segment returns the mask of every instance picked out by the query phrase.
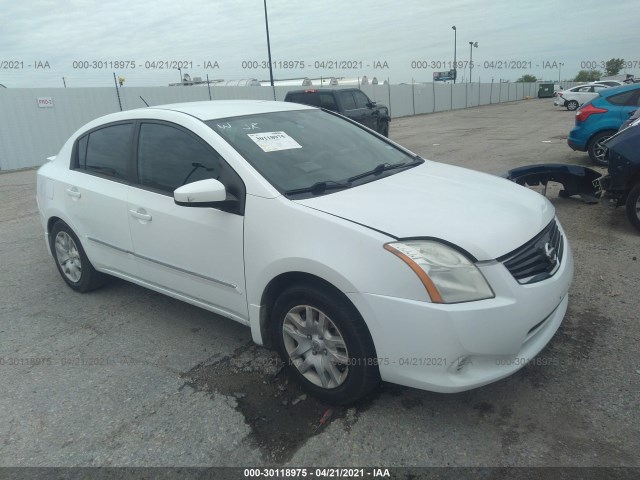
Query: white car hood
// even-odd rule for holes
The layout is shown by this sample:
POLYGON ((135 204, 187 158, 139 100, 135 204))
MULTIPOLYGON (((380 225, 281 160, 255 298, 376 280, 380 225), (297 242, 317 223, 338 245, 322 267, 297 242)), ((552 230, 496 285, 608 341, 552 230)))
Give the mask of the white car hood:
POLYGON ((514 250, 539 233, 554 217, 554 208, 546 198, 533 191, 502 178, 458 167, 428 161, 421 165, 385 178, 349 189, 313 198, 295 201, 299 204, 361 224, 399 238, 432 237, 454 244, 468 252, 478 260, 494 259, 514 250))

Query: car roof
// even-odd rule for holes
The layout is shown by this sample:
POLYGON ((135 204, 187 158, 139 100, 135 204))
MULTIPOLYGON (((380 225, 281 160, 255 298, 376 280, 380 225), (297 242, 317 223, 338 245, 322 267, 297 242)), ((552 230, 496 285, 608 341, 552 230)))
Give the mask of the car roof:
POLYGON ((287 102, 282 102, 263 100, 218 100, 214 101, 204 101, 180 103, 161 105, 145 108, 137 109, 138 112, 150 109, 163 110, 169 110, 184 113, 192 116, 204 121, 232 117, 264 113, 314 109, 314 107, 287 102))
POLYGON ((630 85, 625 85, 610 87, 601 91, 599 95, 603 97, 608 97, 626 91, 631 90, 640 89, 640 84, 628 84, 630 85))

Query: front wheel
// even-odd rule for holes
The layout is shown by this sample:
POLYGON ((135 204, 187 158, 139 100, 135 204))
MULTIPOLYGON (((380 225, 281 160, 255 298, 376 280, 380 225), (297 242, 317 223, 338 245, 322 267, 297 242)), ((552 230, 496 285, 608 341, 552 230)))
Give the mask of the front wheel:
POLYGON ((594 164, 602 166, 608 166, 608 148, 604 144, 608 139, 616 133, 615 131, 604 131, 595 135, 589 140, 588 147, 588 153, 590 158, 594 164))
POLYGON ((566 102, 566 106, 567 110, 571 111, 575 111, 579 106, 579 104, 577 101, 573 100, 566 102))
POLYGON ((627 217, 631 223, 636 229, 640 230, 640 183, 636 183, 636 185, 632 188, 627 197, 625 208, 627 217))
POLYGON ((332 291, 309 284, 293 286, 285 290, 276 301, 273 309, 272 323, 274 343, 290 374, 303 389, 323 401, 334 404, 350 404, 366 395, 380 382, 375 352, 369 331, 359 313, 348 301, 332 291))

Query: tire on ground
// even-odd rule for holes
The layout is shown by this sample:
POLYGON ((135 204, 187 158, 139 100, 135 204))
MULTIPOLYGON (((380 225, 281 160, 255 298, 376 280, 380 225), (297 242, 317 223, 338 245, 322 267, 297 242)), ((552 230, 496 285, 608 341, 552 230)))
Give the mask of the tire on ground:
POLYGON ((57 268, 64 281, 74 290, 84 293, 101 287, 107 281, 107 276, 95 270, 88 258, 77 236, 69 226, 60 219, 52 227, 49 238, 50 244, 50 249, 54 258, 57 268))
POLYGON ((587 146, 587 150, 590 158, 593 163, 600 166, 608 166, 608 149, 600 145, 600 142, 610 137, 616 133, 616 131, 603 131, 594 135, 589 141, 587 146))
POLYGON ((289 373, 302 388, 319 399, 328 403, 344 405, 352 403, 366 395, 379 384, 380 379, 375 350, 371 336, 362 317, 352 304, 344 297, 328 288, 309 283, 292 286, 283 291, 276 301, 272 310, 271 324, 273 343, 281 357, 289 373), (325 334, 320 333, 320 324, 329 325, 325 334), (334 346, 339 350, 338 357, 332 354, 334 346), (323 376, 328 383, 324 386, 319 383, 323 376), (321 362, 331 362, 331 368, 324 369, 327 364, 321 362), (321 320, 321 314, 330 321, 321 320), (284 332, 285 323, 288 333, 284 332), (344 345, 346 352, 339 346, 344 345), (330 370, 334 375, 326 373, 330 370))
POLYGON ((626 214, 630 222, 634 227, 640 231, 640 182, 635 184, 635 185, 628 194, 625 206, 626 214))

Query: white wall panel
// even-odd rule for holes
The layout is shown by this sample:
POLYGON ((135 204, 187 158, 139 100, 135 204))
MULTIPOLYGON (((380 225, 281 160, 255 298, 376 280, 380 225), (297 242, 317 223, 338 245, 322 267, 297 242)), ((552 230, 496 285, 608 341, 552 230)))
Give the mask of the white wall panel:
MULTIPOLYGON (((288 91, 298 87, 280 86, 273 87, 241 86, 194 86, 190 87, 124 87, 117 90, 113 87, 87 88, 0 89, 0 170, 11 170, 42 165, 47 157, 56 154, 70 135, 85 123, 100 116, 120 110, 120 103, 123 110, 145 107, 144 100, 151 106, 170 103, 234 99, 250 99, 283 100, 288 91), (52 98, 54 108, 38 108, 38 97, 52 98)), ((527 96, 536 97, 538 85, 509 83, 461 84, 424 83, 420 84, 384 85, 363 85, 362 89, 372 100, 389 107, 392 118, 465 108, 502 102, 520 100, 527 96)))

